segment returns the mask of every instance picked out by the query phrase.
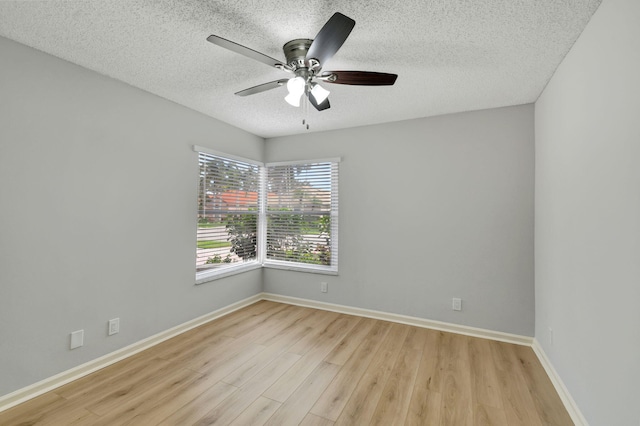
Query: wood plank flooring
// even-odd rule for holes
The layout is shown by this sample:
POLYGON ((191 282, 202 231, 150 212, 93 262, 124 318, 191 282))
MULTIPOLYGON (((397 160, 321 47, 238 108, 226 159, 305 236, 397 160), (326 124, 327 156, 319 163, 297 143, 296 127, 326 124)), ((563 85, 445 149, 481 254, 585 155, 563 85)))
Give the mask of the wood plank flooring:
POLYGON ((265 301, 261 301, 169 340, 106 368, 0 413, 0 425, 304 425, 308 426, 355 425, 573 425, 572 421, 531 348, 366 318, 265 301))

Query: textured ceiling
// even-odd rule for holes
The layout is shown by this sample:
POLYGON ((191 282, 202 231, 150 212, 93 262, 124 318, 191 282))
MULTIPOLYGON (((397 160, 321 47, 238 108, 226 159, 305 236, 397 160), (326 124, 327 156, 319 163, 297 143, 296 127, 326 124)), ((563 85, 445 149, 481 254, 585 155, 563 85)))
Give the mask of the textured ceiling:
POLYGON ((167 0, 86 0, 82 1, 0 1, 0 35, 125 82, 261 136, 269 137, 394 121, 464 111, 529 103, 535 100, 598 6, 601 0, 361 0, 353 1, 231 0, 227 1, 167 0), (246 97, 235 96, 233 92, 290 75, 207 42, 207 36, 215 34, 283 61, 282 44, 297 38, 312 38, 336 10, 356 20, 355 28, 338 53, 324 65, 324 70, 360 70, 397 73, 399 77, 395 85, 387 87, 365 87, 323 84, 330 91, 331 109, 319 112, 312 108, 306 112, 310 131, 301 125, 305 109, 291 107, 284 101, 285 87, 246 97))

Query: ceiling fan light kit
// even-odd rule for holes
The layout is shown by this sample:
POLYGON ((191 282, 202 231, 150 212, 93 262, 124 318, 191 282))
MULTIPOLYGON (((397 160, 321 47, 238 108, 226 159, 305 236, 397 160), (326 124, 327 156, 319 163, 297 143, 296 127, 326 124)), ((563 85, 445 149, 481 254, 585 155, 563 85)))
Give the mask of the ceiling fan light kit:
POLYGON ((324 64, 339 50, 355 26, 355 21, 338 12, 328 20, 313 40, 309 39, 294 39, 284 44, 283 49, 286 61, 282 62, 249 48, 215 35, 208 36, 207 40, 212 43, 245 56, 294 75, 288 79, 282 79, 266 83, 237 92, 236 95, 243 96, 256 94, 282 86, 285 82, 289 93, 285 98, 286 102, 295 107, 300 107, 302 95, 319 111, 330 108, 328 96, 330 92, 319 85, 317 81, 336 84, 374 86, 393 85, 397 78, 396 74, 381 73, 368 71, 327 71, 320 73, 324 64))

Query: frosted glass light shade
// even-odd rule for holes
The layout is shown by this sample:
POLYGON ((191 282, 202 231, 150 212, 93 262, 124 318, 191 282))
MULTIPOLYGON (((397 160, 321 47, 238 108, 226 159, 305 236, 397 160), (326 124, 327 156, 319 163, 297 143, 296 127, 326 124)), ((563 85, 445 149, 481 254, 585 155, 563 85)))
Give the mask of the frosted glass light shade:
POLYGON ((284 98, 286 102, 290 104, 291 106, 298 107, 300 106, 301 95, 299 94, 289 94, 284 98))
POLYGON ((322 87, 318 84, 314 84, 311 93, 318 105, 324 102, 327 98, 330 93, 330 92, 322 87))
POLYGON ((290 79, 287 83, 287 87, 289 94, 285 97, 285 101, 291 105, 296 107, 300 107, 300 100, 305 88, 305 80, 301 77, 295 77, 290 79))

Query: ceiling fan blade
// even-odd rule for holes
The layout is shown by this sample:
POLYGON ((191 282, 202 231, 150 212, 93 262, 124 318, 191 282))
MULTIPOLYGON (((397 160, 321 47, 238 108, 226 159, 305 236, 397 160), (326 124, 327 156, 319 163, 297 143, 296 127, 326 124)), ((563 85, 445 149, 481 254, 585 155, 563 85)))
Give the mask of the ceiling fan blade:
POLYGON ((285 85, 289 79, 281 79, 274 81, 258 85, 235 93, 235 95, 242 96, 246 96, 255 94, 259 93, 279 87, 285 85))
POLYGON ((206 40, 210 42, 234 52, 263 63, 274 68, 277 65, 282 65, 282 61, 273 58, 249 48, 215 35, 210 35, 206 40))
POLYGON ((308 98, 310 102, 318 111, 322 111, 326 109, 330 108, 329 98, 325 99, 322 103, 318 104, 313 95, 308 94, 308 98))
POLYGON ((311 45, 306 55, 306 59, 317 59, 322 65, 334 55, 341 47, 356 24, 354 20, 338 12, 336 12, 325 24, 316 36, 311 45))
POLYGON ((320 77, 324 82, 337 84, 356 85, 374 86, 393 85, 397 78, 396 74, 362 71, 330 71, 322 73, 320 77))

